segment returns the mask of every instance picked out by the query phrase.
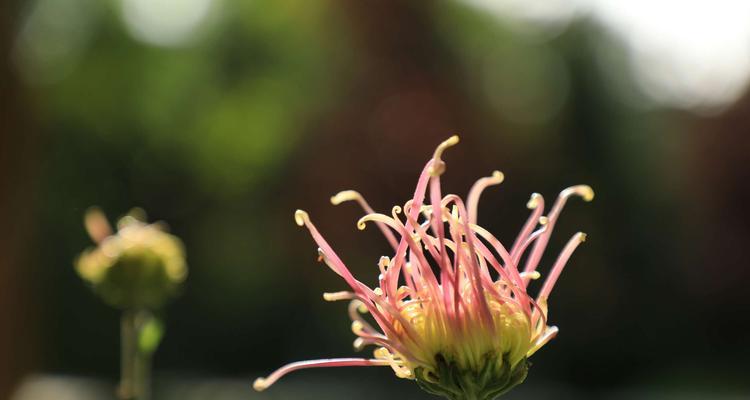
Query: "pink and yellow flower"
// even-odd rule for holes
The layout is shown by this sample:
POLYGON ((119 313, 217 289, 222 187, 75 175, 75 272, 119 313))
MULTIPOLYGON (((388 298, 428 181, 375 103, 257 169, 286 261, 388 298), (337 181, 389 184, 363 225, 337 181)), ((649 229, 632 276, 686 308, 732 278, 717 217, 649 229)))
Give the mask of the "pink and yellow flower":
POLYGON ((557 334, 558 328, 548 325, 547 299, 572 253, 587 238, 583 232, 576 233, 567 243, 552 266, 536 296, 530 295, 527 290, 530 281, 542 277, 537 268, 562 209, 570 197, 578 196, 589 202, 595 195, 587 185, 572 186, 562 191, 545 217, 543 196, 533 193, 527 205, 532 212, 512 246, 508 249, 492 234, 477 224, 477 207, 480 196, 487 187, 500 184, 504 177, 499 171, 477 181, 471 189, 465 202, 455 194, 441 195, 440 175, 445 171, 445 164, 441 157, 445 149, 459 142, 458 136, 453 136, 439 145, 420 175, 413 198, 402 205, 393 207, 391 215, 375 213, 361 195, 354 191, 343 191, 330 199, 334 205, 351 200, 358 202, 367 214, 357 222, 360 231, 370 222, 375 223, 393 248, 393 256, 381 257, 379 283, 373 288, 357 280, 316 228, 305 211, 296 210, 295 223, 307 227, 319 248, 319 259, 345 280, 351 290, 324 294, 327 301, 348 300, 356 350, 371 345, 376 346, 373 358, 324 359, 291 363, 254 382, 255 390, 264 390, 287 373, 304 368, 354 366, 390 366, 398 377, 416 380, 424 390, 453 399, 493 399, 524 380, 528 369, 527 359, 557 334))

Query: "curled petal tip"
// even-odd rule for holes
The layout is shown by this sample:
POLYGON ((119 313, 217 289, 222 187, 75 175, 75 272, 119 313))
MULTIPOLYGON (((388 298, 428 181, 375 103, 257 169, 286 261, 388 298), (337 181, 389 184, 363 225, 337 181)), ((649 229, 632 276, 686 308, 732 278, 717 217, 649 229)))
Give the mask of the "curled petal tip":
POLYGON ((492 174, 493 183, 498 184, 504 181, 504 174, 501 172, 497 170, 494 170, 492 174))
POLYGON ((539 204, 539 198, 542 196, 538 193, 532 193, 530 199, 527 203, 527 205, 526 205, 528 209, 535 209, 539 204))
POLYGON ((298 226, 304 226, 308 221, 309 223, 309 217, 308 213, 302 210, 299 209, 295 211, 294 217, 295 221, 298 226))
POLYGON ((360 218, 357 223, 357 228, 360 230, 364 230, 366 229, 366 225, 367 217, 369 216, 365 216, 361 218, 360 218))
POLYGON ((338 205, 344 202, 349 201, 358 200, 362 198, 361 194, 359 192, 352 190, 346 190, 340 192, 333 196, 332 196, 330 200, 333 205, 338 205))
POLYGON ((589 202, 593 200, 594 196, 594 191, 590 186, 586 185, 576 185, 578 186, 573 186, 566 189, 561 194, 566 197, 574 194, 580 196, 584 201, 589 202))
POLYGON ((260 392, 268 388, 268 384, 267 386, 266 381, 264 378, 258 378, 254 381, 253 385, 253 389, 259 392, 260 392))
POLYGON ((364 332, 364 328, 363 324, 359 321, 356 321, 356 320, 352 322, 351 327, 352 332, 356 335, 358 335, 364 332))
POLYGON ((582 197, 584 201, 589 202, 593 200, 595 196, 595 194, 593 190, 590 186, 586 185, 581 185, 582 197))
POLYGON ((442 154, 446 149, 455 145, 459 143, 460 139, 458 135, 454 135, 449 138, 438 145, 433 156, 433 166, 431 166, 429 171, 431 176, 438 176, 442 174, 445 170, 445 164, 441 158, 442 154))

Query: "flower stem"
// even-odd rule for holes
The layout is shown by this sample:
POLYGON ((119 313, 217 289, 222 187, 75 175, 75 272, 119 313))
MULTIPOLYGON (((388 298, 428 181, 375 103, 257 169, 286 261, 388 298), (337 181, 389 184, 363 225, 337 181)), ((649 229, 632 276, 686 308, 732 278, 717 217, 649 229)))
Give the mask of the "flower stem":
POLYGON ((121 319, 121 378, 118 390, 118 397, 122 400, 150 400, 150 376, 151 354, 142 350, 139 341, 142 329, 153 317, 148 311, 140 310, 124 310, 121 319))

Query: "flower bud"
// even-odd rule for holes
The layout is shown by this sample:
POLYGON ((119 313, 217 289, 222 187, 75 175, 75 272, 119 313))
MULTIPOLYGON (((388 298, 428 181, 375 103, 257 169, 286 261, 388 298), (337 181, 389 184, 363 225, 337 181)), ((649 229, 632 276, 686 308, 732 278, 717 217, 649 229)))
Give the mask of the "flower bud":
POLYGON ((176 237, 165 232, 165 226, 159 223, 145 224, 142 210, 135 209, 119 220, 117 232, 113 234, 112 230, 102 212, 95 207, 86 212, 85 221, 86 229, 97 246, 86 250, 79 255, 74 264, 79 276, 91 285, 93 289, 107 304, 120 309, 157 309, 163 306, 165 302, 176 295, 187 274, 187 270, 182 242, 176 237))

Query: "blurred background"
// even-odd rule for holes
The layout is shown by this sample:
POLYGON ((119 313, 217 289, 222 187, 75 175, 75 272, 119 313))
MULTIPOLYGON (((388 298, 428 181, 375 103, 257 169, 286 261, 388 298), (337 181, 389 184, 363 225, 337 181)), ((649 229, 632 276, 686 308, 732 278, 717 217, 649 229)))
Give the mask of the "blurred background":
POLYGON ((421 168, 441 140, 460 132, 463 143, 447 152, 444 189, 464 196, 473 181, 497 168, 506 174, 505 184, 487 191, 480 209, 480 223, 509 243, 527 217, 525 202, 535 190, 551 199, 566 186, 587 182, 597 191, 594 203, 571 201, 553 236, 546 266, 576 230, 590 236, 571 261, 551 298, 551 321, 562 330, 554 342, 535 355, 528 381, 507 398, 713 399, 750 397, 748 346, 750 203, 750 3, 740 1, 488 0, 414 1, 10 0, 0 10, 0 225, 0 369, 0 399, 111 400, 118 372, 118 313, 98 300, 75 273, 71 262, 90 242, 81 224, 88 206, 100 205, 112 220, 138 205, 154 220, 163 220, 186 244, 190 274, 183 294, 166 309, 166 337, 155 358, 155 399, 428 399, 413 382, 396 379, 388 368, 312 370, 291 375, 261 395, 251 390, 252 380, 292 360, 354 355, 345 303, 324 303, 320 292, 346 289, 343 281, 316 262, 316 245, 293 221, 293 210, 303 207, 363 282, 377 280, 376 261, 389 249, 374 228, 359 233, 354 225, 361 212, 353 205, 331 206, 328 197, 342 189, 357 189, 380 211, 410 197, 421 168))

